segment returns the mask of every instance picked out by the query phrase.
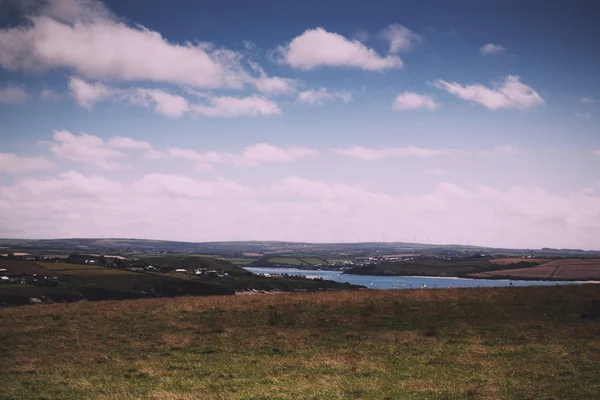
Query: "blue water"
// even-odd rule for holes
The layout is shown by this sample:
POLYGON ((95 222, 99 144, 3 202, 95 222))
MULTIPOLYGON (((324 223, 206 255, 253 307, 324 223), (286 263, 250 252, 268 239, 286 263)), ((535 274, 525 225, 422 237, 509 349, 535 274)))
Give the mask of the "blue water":
POLYGON ((358 275, 342 274, 338 271, 330 271, 322 270, 318 271, 310 270, 304 270, 292 268, 246 268, 248 271, 259 274, 267 273, 272 274, 305 275, 308 277, 315 276, 320 276, 324 279, 366 286, 375 289, 393 289, 430 288, 484 287, 497 287, 514 286, 547 286, 571 284, 580 284, 583 282, 522 281, 524 280, 496 280, 474 279, 450 278, 438 277, 388 276, 380 276, 358 275))

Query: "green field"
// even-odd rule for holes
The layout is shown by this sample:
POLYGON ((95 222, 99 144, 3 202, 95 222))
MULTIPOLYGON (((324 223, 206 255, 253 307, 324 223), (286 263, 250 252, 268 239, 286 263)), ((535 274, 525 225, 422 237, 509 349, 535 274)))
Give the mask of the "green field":
POLYGON ((134 271, 118 268, 106 268, 98 265, 11 260, 6 259, 0 260, 0 268, 5 268, 19 279, 25 279, 21 273, 31 278, 35 273, 39 277, 52 277, 53 279, 33 281, 25 280, 26 284, 0 283, 0 306, 5 305, 27 304, 38 299, 47 302, 69 302, 87 300, 129 299, 151 297, 172 297, 190 295, 232 295, 237 291, 257 290, 274 291, 292 291, 299 290, 308 291, 350 289, 352 285, 338 282, 313 280, 294 277, 271 278, 254 275, 226 260, 192 256, 160 256, 135 261, 139 266, 152 265, 157 268, 152 271, 134 271), (226 273, 229 276, 196 276, 193 272, 197 268, 226 273), (177 273, 175 269, 184 269, 193 273, 177 273))
POLYGON ((50 399, 147 399, 166 400, 215 399, 592 399, 600 397, 600 285, 577 286, 403 291, 378 291, 161 299, 44 305, 0 308, 0 398, 7 400, 50 399))
POLYGON ((228 261, 236 265, 243 266, 247 265, 255 261, 257 259, 251 258, 227 258, 228 261))
POLYGON ((262 259, 258 259, 262 266, 268 267, 270 263, 271 264, 283 264, 292 266, 297 267, 306 266, 323 265, 327 265, 328 261, 324 259, 320 258, 312 257, 303 257, 281 256, 278 257, 266 257, 262 259))

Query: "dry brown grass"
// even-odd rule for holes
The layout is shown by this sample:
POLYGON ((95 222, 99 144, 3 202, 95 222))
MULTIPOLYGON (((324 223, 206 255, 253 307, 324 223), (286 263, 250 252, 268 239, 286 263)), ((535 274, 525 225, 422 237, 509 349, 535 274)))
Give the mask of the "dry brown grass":
POLYGON ((600 393, 598 362, 600 318, 594 318, 593 301, 600 299, 600 286, 586 285, 575 287, 552 287, 350 292, 256 296, 193 297, 9 307, 0 309, 0 390, 0 398, 5 399, 229 399, 283 399, 482 398, 591 398, 600 393), (589 316, 582 318, 582 311, 589 310, 589 316))

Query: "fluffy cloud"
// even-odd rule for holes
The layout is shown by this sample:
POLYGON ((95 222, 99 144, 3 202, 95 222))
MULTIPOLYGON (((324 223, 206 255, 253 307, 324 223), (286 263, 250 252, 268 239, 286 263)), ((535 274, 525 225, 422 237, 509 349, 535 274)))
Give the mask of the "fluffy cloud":
POLYGON ((57 157, 78 163, 87 165, 105 170, 115 170, 127 168, 121 161, 127 157, 127 152, 134 152, 138 151, 143 152, 145 158, 150 159, 164 158, 164 154, 154 148, 149 142, 136 140, 126 137, 118 136, 105 140, 100 137, 83 133, 76 135, 64 130, 62 131, 55 131, 53 135, 53 141, 39 143, 48 145, 51 152, 57 157))
POLYGON ((11 104, 15 104, 24 103, 29 97, 26 91, 22 87, 12 86, 7 86, 6 88, 0 89, 0 103, 11 104))
POLYGON ((381 36, 390 42, 390 53, 398 53, 398 52, 410 50, 415 43, 419 43, 423 41, 422 37, 402 25, 396 24, 392 24, 382 31, 381 36))
POLYGON ((346 103, 352 99, 352 93, 345 91, 341 91, 331 92, 324 88, 317 89, 313 89, 305 91, 298 93, 298 100, 305 103, 313 105, 316 104, 322 104, 326 101, 340 100, 346 103))
POLYGON ((150 159, 155 159, 164 157, 164 154, 154 148, 149 142, 145 141, 138 141, 127 137, 123 137, 117 136, 118 137, 113 137, 108 140, 108 145, 113 148, 127 150, 136 150, 143 151, 145 158, 150 159))
POLYGON ((522 83, 519 76, 509 75, 502 84, 495 84, 493 88, 489 88, 479 84, 469 85, 464 86, 456 82, 450 83, 440 79, 433 84, 437 87, 444 90, 462 99, 481 104, 487 108, 494 110, 504 108, 526 109, 545 104, 541 96, 531 87, 522 83))
POLYGON ((45 89, 40 92, 40 99, 48 101, 59 101, 62 97, 51 89, 45 89))
POLYGON ((188 177, 168 174, 149 174, 134 183, 133 188, 135 192, 147 195, 157 196, 166 195, 173 197, 194 198, 212 198, 219 197, 223 195, 236 195, 243 194, 248 191, 245 187, 236 183, 222 179, 214 181, 200 181, 188 177))
POLYGON ((428 109, 433 110, 440 106, 431 97, 424 95, 419 94, 412 92, 404 92, 396 97, 393 108, 397 110, 406 110, 424 108, 428 109))
POLYGON ((259 65, 253 62, 249 62, 250 67, 260 75, 253 80, 255 86, 261 93, 271 94, 290 93, 295 91, 299 83, 297 80, 293 79, 277 77, 269 77, 259 65))
POLYGON ((591 104, 595 103, 595 100, 593 98, 589 97, 582 97, 580 100, 581 103, 587 104, 591 104))
POLYGON ((581 112, 583 113, 577 112, 576 115, 577 116, 584 119, 589 120, 592 118, 592 114, 589 112, 581 112))
POLYGON ((196 170, 203 171, 210 170, 213 168, 213 164, 220 163, 224 162, 224 157, 220 154, 216 152, 209 152, 199 153, 193 150, 188 149, 174 148, 170 148, 167 153, 172 157, 179 158, 187 159, 196 163, 196 170))
POLYGON ((503 47, 503 46, 491 43, 488 43, 480 48, 480 54, 483 55, 491 55, 501 53, 507 50, 503 47))
POLYGON ((53 164, 44 158, 40 157, 24 157, 11 153, 0 153, 0 173, 16 173, 37 170, 49 170, 54 168, 53 164))
MULTIPOLYGON (((66 68, 87 79, 113 79, 127 81, 147 81, 168 83, 203 88, 238 88, 256 82, 243 65, 243 58, 240 53, 216 47, 209 43, 172 43, 159 33, 138 25, 130 25, 113 15, 102 3, 90 0, 49 0, 47 6, 27 15, 28 24, 0 30, 0 66, 12 71, 18 70, 41 71, 59 68, 66 68)), ((276 78, 270 83, 268 77, 261 77, 257 84, 268 90, 274 86, 281 87, 282 81, 276 78)))
POLYGON ((145 141, 137 141, 133 139, 127 137, 123 137, 117 136, 118 137, 113 137, 109 139, 108 144, 114 148, 134 150, 144 150, 148 151, 153 149, 153 146, 149 142, 145 141))
POLYGON ((498 145, 493 147, 492 152, 493 153, 498 154, 513 155, 517 155, 532 152, 528 150, 526 150, 518 146, 510 145, 498 145))
POLYGON ((318 155, 320 153, 315 149, 299 147, 280 148, 276 146, 264 143, 261 143, 245 148, 240 155, 235 155, 233 158, 234 162, 243 165, 257 165, 269 163, 286 163, 295 161, 301 158, 309 157, 318 155))
POLYGON ((71 95, 79 106, 89 109, 91 109, 94 103, 101 101, 116 95, 119 91, 103 84, 97 83, 89 83, 77 77, 71 77, 69 81, 69 89, 71 95))
POLYGON ((429 191, 418 194, 391 194, 361 185, 341 183, 290 176, 263 186, 252 188, 224 179, 201 180, 179 175, 157 174, 145 175, 127 184, 97 175, 85 175, 70 170, 53 178, 37 179, 17 179, 11 184, 0 185, 0 237, 141 237, 161 239, 204 241, 217 240, 267 240, 271 239, 305 241, 371 240, 384 234, 391 240, 431 237, 433 242, 456 242, 521 248, 525 247, 598 248, 600 233, 600 196, 597 190, 589 188, 561 195, 552 194, 539 187, 517 187, 501 190, 479 185, 459 185, 449 182, 442 182, 429 191))
POLYGON ((429 157, 453 155, 460 154, 461 151, 450 149, 433 149, 421 148, 413 146, 401 147, 390 147, 377 149, 361 147, 362 146, 351 146, 353 147, 345 148, 333 149, 332 152, 341 155, 368 161, 372 161, 394 157, 406 157, 410 156, 419 157, 429 157))
POLYGON ((301 70, 309 70, 321 67, 348 67, 374 71, 396 68, 401 68, 403 64, 399 57, 393 55, 381 56, 374 50, 367 47, 358 40, 350 40, 339 34, 326 31, 324 28, 308 29, 302 34, 296 37, 287 45, 279 47, 277 52, 280 57, 280 62, 301 70))
POLYGON ((76 135, 64 130, 62 131, 55 131, 53 137, 54 141, 50 143, 50 149, 53 154, 58 157, 79 163, 92 165, 107 170, 121 169, 125 167, 115 159, 123 158, 125 154, 113 149, 106 144, 102 138, 84 133, 76 135))
POLYGON ((94 103, 106 100, 121 101, 125 101, 131 104, 141 105, 152 109, 157 113, 170 118, 177 118, 182 116, 190 110, 188 102, 185 98, 160 90, 156 89, 134 88, 125 90, 110 87, 100 83, 89 83, 77 77, 71 77, 69 84, 70 93, 77 103, 84 108, 91 109, 94 103))
POLYGON ((190 104, 186 98, 157 89, 136 88, 124 89, 115 88, 99 83, 89 83, 79 78, 70 78, 70 92, 80 106, 90 109, 95 102, 107 100, 126 102, 130 104, 143 106, 152 109, 157 113, 170 118, 177 118, 190 113, 196 113, 203 116, 218 117, 254 116, 258 115, 267 116, 282 113, 276 103, 262 96, 254 95, 242 98, 227 96, 199 95, 205 104, 190 104))
POLYGON ((256 88, 261 92, 270 94, 285 93, 289 93, 295 91, 296 84, 297 84, 295 80, 291 79, 276 77, 268 77, 264 76, 256 79, 255 84, 256 88))
POLYGON ((256 166, 266 164, 283 163, 287 163, 295 161, 301 158, 315 156, 320 153, 315 149, 303 147, 296 147, 282 148, 272 145, 264 143, 260 143, 244 148, 240 153, 220 152, 216 152, 212 151, 201 153, 188 149, 172 148, 168 150, 168 154, 173 157, 185 159, 196 162, 196 169, 201 170, 208 170, 212 169, 214 164, 228 163, 243 166, 256 166))
POLYGON ((199 105, 191 106, 191 109, 199 115, 211 117, 225 117, 248 116, 265 116, 281 114, 279 106, 274 102, 262 96, 255 94, 247 97, 241 97, 223 96, 209 98, 209 105, 199 105))

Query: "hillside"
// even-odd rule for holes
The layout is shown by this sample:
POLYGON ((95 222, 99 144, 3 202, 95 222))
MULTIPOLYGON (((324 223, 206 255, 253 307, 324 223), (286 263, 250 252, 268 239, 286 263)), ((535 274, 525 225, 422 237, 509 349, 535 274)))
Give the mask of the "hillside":
POLYGON ((600 397, 600 285, 582 286, 401 291, 376 291, 246 296, 193 297, 43 305, 0 308, 0 398, 7 400, 60 399, 68 400, 145 399, 165 400, 224 399, 487 399, 591 399, 600 397))
POLYGON ((418 258, 412 258, 405 261, 384 262, 361 266, 346 270, 347 274, 366 275, 401 276, 438 276, 465 277, 470 274, 495 270, 520 269, 533 267, 547 261, 546 259, 528 259, 510 258, 498 259, 476 258, 453 259, 449 260, 440 259, 418 258))
POLYGON ((199 269, 216 270, 231 274, 247 275, 249 272, 224 259, 201 256, 169 255, 167 256, 162 256, 144 257, 140 260, 149 265, 168 267, 175 269, 184 269, 188 270, 199 269))
MULTIPOLYGON (((34 302, 69 302, 85 300, 118 300, 151 297, 172 297, 190 295, 229 295, 239 291, 255 290, 276 291, 313 291, 358 288, 353 285, 330 281, 309 280, 298 277, 269 278, 253 275, 247 271, 232 264, 225 260, 202 257, 177 257, 167 256, 135 261, 135 267, 109 268, 101 265, 69 262, 48 262, 0 259, 1 276, 6 276, 9 280, 0 280, 0 305, 28 304, 34 302), (218 270, 213 274, 194 275, 195 269, 218 270), (146 270, 141 266, 154 265, 154 270, 146 270), (185 269, 188 273, 174 272, 178 268, 185 269)), ((89 257, 70 256, 67 260, 84 260, 89 257)))

